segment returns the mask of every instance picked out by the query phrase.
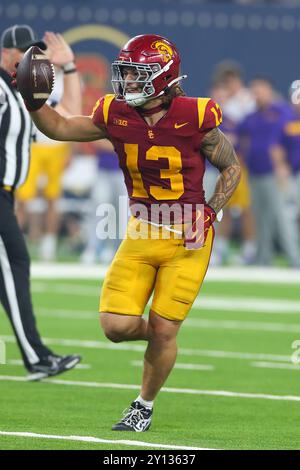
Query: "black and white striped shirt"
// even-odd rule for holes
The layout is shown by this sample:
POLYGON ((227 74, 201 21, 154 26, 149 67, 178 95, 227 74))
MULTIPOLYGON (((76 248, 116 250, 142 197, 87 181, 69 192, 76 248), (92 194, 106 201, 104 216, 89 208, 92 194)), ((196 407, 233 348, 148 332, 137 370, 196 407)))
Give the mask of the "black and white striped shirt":
POLYGON ((32 129, 32 121, 20 95, 11 85, 11 77, 5 70, 0 67, 0 186, 10 186, 14 188, 23 184, 26 179, 29 167, 30 157, 30 149, 32 129))

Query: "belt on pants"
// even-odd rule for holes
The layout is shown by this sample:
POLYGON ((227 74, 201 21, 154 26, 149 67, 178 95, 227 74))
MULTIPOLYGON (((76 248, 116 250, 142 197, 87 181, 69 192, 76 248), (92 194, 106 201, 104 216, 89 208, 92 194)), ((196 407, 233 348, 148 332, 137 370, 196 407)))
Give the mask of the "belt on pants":
POLYGON ((6 185, 0 185, 0 189, 1 188, 8 192, 13 192, 14 188, 12 186, 6 185))

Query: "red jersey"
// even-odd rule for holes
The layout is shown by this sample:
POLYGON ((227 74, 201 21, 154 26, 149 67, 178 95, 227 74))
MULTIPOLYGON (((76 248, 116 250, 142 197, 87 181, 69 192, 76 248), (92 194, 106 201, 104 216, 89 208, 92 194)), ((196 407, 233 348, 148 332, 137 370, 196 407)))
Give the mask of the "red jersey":
POLYGON ((221 108, 210 98, 177 97, 173 99, 167 113, 153 126, 149 126, 136 109, 128 105, 123 101, 114 100, 114 95, 106 95, 97 102, 93 111, 92 118, 95 125, 106 130, 108 137, 111 141, 119 158, 119 163, 123 173, 131 205, 138 203, 143 204, 149 212, 154 205, 166 204, 170 206, 178 204, 182 207, 187 204, 192 205, 204 203, 203 177, 205 169, 205 159, 200 150, 201 142, 206 133, 220 124, 222 120, 221 108))

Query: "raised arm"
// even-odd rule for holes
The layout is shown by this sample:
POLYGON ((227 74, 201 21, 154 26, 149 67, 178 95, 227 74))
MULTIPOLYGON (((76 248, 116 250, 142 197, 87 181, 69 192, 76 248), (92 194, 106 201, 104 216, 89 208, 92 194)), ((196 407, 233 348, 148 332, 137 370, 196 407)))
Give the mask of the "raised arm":
POLYGON ((74 53, 61 34, 47 31, 44 36, 44 40, 47 45, 47 49, 45 53, 50 61, 52 63, 63 70, 64 74, 64 88, 63 95, 59 103, 56 107, 57 111, 65 115, 77 115, 82 114, 82 108, 81 87, 80 78, 76 68, 74 53))
POLYGON ((241 172, 240 163, 232 145, 223 133, 217 128, 215 128, 206 134, 202 142, 201 149, 202 154, 210 161, 212 165, 216 167, 220 172, 216 185, 214 193, 208 202, 209 206, 213 208, 217 214, 226 204, 237 187, 240 180, 241 172))
POLYGON ((44 134, 50 138, 59 141, 79 141, 77 142, 92 141, 107 138, 105 130, 98 127, 94 124, 90 116, 82 116, 66 117, 61 115, 54 109, 45 104, 37 111, 30 113, 33 120, 38 129, 44 134))

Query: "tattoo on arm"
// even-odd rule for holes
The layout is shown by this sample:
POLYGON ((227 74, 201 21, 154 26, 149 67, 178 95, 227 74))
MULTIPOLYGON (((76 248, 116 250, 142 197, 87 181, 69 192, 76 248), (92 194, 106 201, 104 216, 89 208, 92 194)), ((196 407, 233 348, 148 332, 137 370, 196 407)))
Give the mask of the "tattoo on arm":
POLYGON ((208 202, 208 203, 217 213, 226 204, 235 190, 240 180, 241 172, 240 164, 232 145, 223 133, 219 129, 215 128, 207 133, 202 141, 201 148, 201 152, 220 172, 216 185, 214 193, 208 202))

